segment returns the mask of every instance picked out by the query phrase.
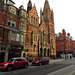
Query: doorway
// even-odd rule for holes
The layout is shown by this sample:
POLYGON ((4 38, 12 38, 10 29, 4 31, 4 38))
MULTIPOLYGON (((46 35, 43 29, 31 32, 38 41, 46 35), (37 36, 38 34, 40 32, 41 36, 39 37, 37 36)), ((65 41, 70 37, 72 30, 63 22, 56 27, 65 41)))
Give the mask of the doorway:
POLYGON ((4 61, 5 56, 5 52, 1 52, 0 55, 0 63, 3 63, 4 61))

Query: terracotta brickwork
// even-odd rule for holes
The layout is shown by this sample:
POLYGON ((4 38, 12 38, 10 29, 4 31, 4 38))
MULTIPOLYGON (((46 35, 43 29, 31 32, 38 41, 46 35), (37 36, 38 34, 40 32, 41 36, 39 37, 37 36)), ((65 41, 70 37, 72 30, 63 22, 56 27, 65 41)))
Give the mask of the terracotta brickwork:
POLYGON ((17 56, 21 57, 19 56, 25 57, 26 49, 26 41, 25 43, 26 39, 26 33, 27 29, 26 31, 27 28, 26 28, 28 20, 27 22, 28 17, 27 19, 28 16, 27 13, 25 9, 23 9, 23 7, 18 9, 18 8, 14 6, 15 3, 13 1, 9 0, 10 1, 8 4, 5 2, 6 3, 0 2, 0 18, 1 16, 0 21, 0 62, 4 62, 13 57, 19 57, 17 56), (12 5, 10 5, 10 3, 11 1, 12 5), (23 12, 25 14, 22 14, 22 10, 23 12))
POLYGON ((29 0, 27 7, 27 11, 25 10, 23 5, 22 5, 18 8, 14 6, 15 3, 11 0, 7 1, 9 0, 4 0, 4 2, 1 2, 0 0, 0 57, 3 59, 0 59, 1 62, 6 61, 11 58, 16 57, 24 57, 28 58, 32 57, 33 59, 39 57, 45 56, 48 57, 52 56, 56 57, 56 49, 55 36, 54 19, 54 14, 52 9, 51 11, 48 0, 45 0, 45 2, 43 12, 41 8, 40 13, 40 25, 39 22, 39 18, 35 4, 34 4, 33 8, 32 5, 31 0, 29 0))
POLYGON ((41 7, 40 14, 40 30, 39 28, 40 34, 40 55, 45 56, 52 56, 50 55, 56 56, 56 48, 55 39, 55 35, 54 22, 54 18, 53 14, 54 16, 53 10, 50 9, 49 2, 46 0, 45 1, 44 7, 42 12, 42 8, 41 7), (46 54, 45 55, 45 53, 46 53, 46 54))
POLYGON ((37 57, 38 55, 38 46, 39 32, 39 19, 36 8, 35 3, 34 5, 30 11, 28 12, 29 22, 27 26, 27 33, 28 37, 27 35, 28 39, 27 38, 28 42, 27 40, 28 43, 28 57, 32 56, 33 57, 37 57))
POLYGON ((66 32, 63 28, 62 33, 58 32, 60 33, 56 34, 56 45, 57 57, 59 57, 61 53, 62 54, 73 54, 75 45, 74 46, 74 42, 73 44, 74 40, 72 40, 72 36, 71 38, 70 33, 66 33, 66 32))
POLYGON ((75 57, 75 39, 72 43, 72 46, 71 46, 73 50, 73 54, 75 57))

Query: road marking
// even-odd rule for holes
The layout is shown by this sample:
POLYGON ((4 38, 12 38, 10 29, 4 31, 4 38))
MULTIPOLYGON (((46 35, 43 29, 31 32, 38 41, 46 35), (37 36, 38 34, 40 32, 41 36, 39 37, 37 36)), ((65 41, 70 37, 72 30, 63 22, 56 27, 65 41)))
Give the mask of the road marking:
POLYGON ((6 74, 8 72, 1 72, 0 74, 6 74))
POLYGON ((73 75, 71 74, 75 73, 75 71, 74 71, 68 75, 73 75))
MULTIPOLYGON (((14 71, 6 72, 0 72, 0 75, 2 74, 6 74, 13 73, 13 74, 17 73, 16 70, 12 70, 14 71)), ((35 68, 40 66, 29 66, 28 69, 30 69, 35 68)), ((22 70, 26 70, 24 69, 20 69, 17 71, 22 70)))
POLYGON ((3 74, 8 74, 13 73, 14 74, 18 72, 15 71, 11 71, 9 72, 1 72, 0 75, 3 74))
POLYGON ((62 74, 67 75, 68 75, 72 72, 75 71, 75 65, 71 65, 67 67, 65 67, 63 68, 55 71, 51 73, 45 75, 64 75, 62 74))

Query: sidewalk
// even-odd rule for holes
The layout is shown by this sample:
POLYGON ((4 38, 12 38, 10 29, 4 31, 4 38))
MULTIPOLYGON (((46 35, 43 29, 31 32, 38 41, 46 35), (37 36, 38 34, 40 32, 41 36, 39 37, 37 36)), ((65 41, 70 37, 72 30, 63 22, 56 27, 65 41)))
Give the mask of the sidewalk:
POLYGON ((66 59, 50 59, 49 62, 52 63, 63 61, 66 59))

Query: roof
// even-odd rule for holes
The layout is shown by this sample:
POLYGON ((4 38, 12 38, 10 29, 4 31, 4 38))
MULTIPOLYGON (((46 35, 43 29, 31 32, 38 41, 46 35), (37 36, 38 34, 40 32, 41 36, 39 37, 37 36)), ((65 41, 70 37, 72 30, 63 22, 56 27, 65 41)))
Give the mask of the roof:
POLYGON ((15 4, 16 3, 11 0, 8 0, 10 1, 15 4))
POLYGON ((27 59, 23 57, 13 57, 15 58, 11 58, 14 59, 27 59))

